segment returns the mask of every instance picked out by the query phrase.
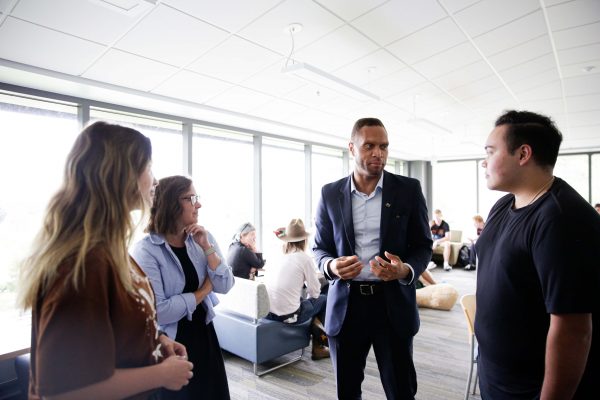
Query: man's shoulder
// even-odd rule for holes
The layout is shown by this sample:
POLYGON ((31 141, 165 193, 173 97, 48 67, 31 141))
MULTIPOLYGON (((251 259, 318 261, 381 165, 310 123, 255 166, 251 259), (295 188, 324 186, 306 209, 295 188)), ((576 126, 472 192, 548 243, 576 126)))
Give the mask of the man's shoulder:
POLYGON ((389 171, 384 171, 384 189, 386 184, 403 185, 412 187, 420 185, 419 179, 409 177, 388 172, 389 171))
POLYGON ((346 185, 349 185, 349 180, 351 175, 342 178, 336 181, 328 183, 323 186, 323 192, 325 193, 329 193, 337 191, 344 189, 346 185))

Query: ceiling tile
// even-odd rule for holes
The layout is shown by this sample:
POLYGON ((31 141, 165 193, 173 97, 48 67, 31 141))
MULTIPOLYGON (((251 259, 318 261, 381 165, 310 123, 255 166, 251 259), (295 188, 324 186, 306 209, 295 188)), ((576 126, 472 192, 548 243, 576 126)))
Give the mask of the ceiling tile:
POLYGON ((281 99, 276 99, 253 109, 252 110, 252 114, 267 119, 284 122, 287 121, 290 116, 304 112, 307 108, 307 106, 281 99))
POLYGON ((600 125, 600 113, 595 110, 594 111, 574 112, 570 113, 569 118, 569 126, 576 127, 583 126, 600 125))
POLYGON ((251 110, 273 100, 273 97, 259 92, 241 87, 234 87, 210 99, 206 104, 215 107, 242 113, 247 113, 251 110))
POLYGON ((215 48, 206 53, 188 67, 188 69, 234 83, 238 83, 281 59, 280 55, 236 36, 232 36, 215 48))
POLYGON ((472 45, 469 41, 460 45, 454 47, 427 59, 414 65, 415 69, 424 75, 432 79, 439 77, 453 71, 477 61, 481 60, 481 56, 472 45))
POLYGON ((333 72, 334 75, 342 79, 350 82, 356 85, 367 85, 363 88, 370 90, 369 85, 371 82, 391 74, 406 67, 403 63, 383 49, 380 49, 345 66, 338 69, 333 72))
POLYGON ((500 114, 502 110, 509 108, 512 103, 514 108, 518 108, 515 100, 503 86, 499 88, 463 101, 467 106, 472 107, 475 114, 479 113, 478 109, 483 109, 494 110, 496 116, 500 114))
POLYGON ((552 31, 556 31, 584 25, 595 22, 600 21, 600 1, 596 0, 578 0, 560 4, 555 6, 547 7, 547 13, 550 24, 550 28, 552 31))
POLYGON ((556 69, 556 65, 553 54, 547 54, 532 60, 528 61, 499 72, 500 76, 509 84, 513 82, 521 80, 551 69, 556 69))
POLYGON ((366 108, 375 105, 378 107, 378 115, 384 111, 381 109, 387 106, 383 101, 369 101, 356 99, 348 96, 338 96, 331 101, 322 105, 323 109, 326 109, 330 113, 341 116, 348 116, 349 112, 357 111, 364 112, 367 116, 366 108))
POLYGON ((310 83, 292 91, 285 96, 286 99, 311 107, 317 107, 329 102, 336 98, 340 97, 340 93, 325 87, 318 86, 311 83, 310 83))
POLYGON ((493 0, 483 0, 455 14, 454 16, 458 22, 470 36, 475 37, 521 18, 530 13, 539 9, 539 0, 505 0, 501 1, 493 0))
POLYGON ((5 14, 7 14, 11 11, 7 8, 9 7, 12 7, 14 2, 13 0, 0 0, 0 17, 1 17, 5 14))
POLYGON ((451 14, 454 14, 481 1, 482 0, 444 0, 443 2, 444 6, 448 9, 451 14))
POLYGON ((4 39, 0 41, 0 58, 74 75, 79 75, 104 51, 104 46, 45 28, 10 17, 8 17, 0 27, 0 37, 4 39), (11 38, 12 40, 5 40, 11 38))
POLYGON ((576 96, 594 94, 600 93, 600 74, 589 74, 591 75, 580 76, 569 78, 564 79, 565 96, 576 96))
POLYGON ((551 68, 545 71, 537 73, 533 75, 521 78, 513 82, 510 82, 508 85, 513 92, 518 96, 520 93, 539 86, 552 82, 560 80, 559 76, 558 71, 555 67, 551 67, 551 68))
POLYGON ((412 34, 385 47, 404 62, 408 64, 413 64, 466 41, 464 34, 459 29, 451 18, 446 18, 412 34))
POLYGON ((338 0, 315 0, 315 2, 320 4, 327 9, 346 21, 350 21, 385 2, 386 0, 362 0, 358 1, 338 0))
POLYGON ((600 65, 593 63, 600 58, 600 43, 590 45, 584 46, 580 46, 573 48, 561 50, 558 51, 558 58, 561 65, 577 64, 588 63, 591 65, 596 65, 596 68, 600 68, 600 65))
POLYGON ((564 106, 562 98, 557 98, 526 101, 522 102, 522 108, 526 110, 534 112, 553 117, 564 113, 564 106))
POLYGON ((547 8, 548 7, 553 6, 559 4, 569 2, 574 0, 545 0, 544 2, 547 8))
POLYGON ((177 68, 161 63, 121 51, 112 49, 105 54, 85 72, 84 77, 125 87, 146 91, 150 91, 166 79, 177 71, 177 68))
POLYGON ((380 45, 386 45, 398 39, 402 38, 439 20, 448 16, 435 0, 421 0, 417 2, 409 0, 392 0, 353 21, 352 24, 380 45))
POLYGON ((280 2, 280 0, 221 0, 217 2, 210 0, 162 0, 162 2, 204 21, 214 25, 230 32, 235 32, 242 28, 280 2))
POLYGON ((232 87, 232 85, 221 80, 218 80, 189 71, 182 70, 178 72, 152 91, 155 93, 199 103, 203 103, 222 92, 232 87))
POLYGON ((307 84, 307 82, 303 81, 291 74, 282 73, 281 70, 284 65, 283 59, 280 64, 275 64, 258 73, 243 81, 242 85, 248 88, 270 94, 274 96, 283 96, 291 91, 307 84))
POLYGON ((228 33, 198 20, 181 12, 164 5, 159 5, 115 45, 116 48, 179 67, 184 66, 226 38, 228 33))
POLYGON ((378 48, 374 43, 363 36, 353 28, 346 25, 328 34, 317 41, 292 54, 292 58, 299 61, 308 63, 320 69, 327 71, 331 71, 358 59, 374 51, 378 48))
POLYGON ((405 68, 381 79, 373 81, 369 86, 371 91, 383 97, 385 97, 405 90, 415 86, 425 81, 425 78, 410 68, 405 68))
POLYGON ((50 1, 20 0, 11 15, 40 25, 102 44, 110 44, 127 31, 136 20, 138 15, 127 15, 114 9, 90 1, 72 0, 56 0, 50 1), (92 21, 102 21, 102 23, 89 23, 92 21))
POLYGON ((462 86, 456 87, 448 91, 460 100, 465 100, 477 96, 481 95, 491 90, 497 89, 502 86, 502 83, 495 74, 487 77, 462 86))
POLYGON ((584 62, 565 65, 561 66, 561 71, 563 78, 567 78, 582 75, 596 74, 600 73, 600 55, 597 59, 584 62))
POLYGON ((532 101, 555 99, 561 99, 563 95, 562 87, 560 81, 554 81, 528 90, 520 93, 518 95, 519 100, 525 103, 532 101))
POLYGON ((494 55, 488 57, 488 59, 497 71, 502 71, 527 61, 532 60, 544 55, 552 53, 552 47, 548 35, 544 34, 544 35, 503 51, 494 55))
POLYGON ((496 54, 500 52, 517 46, 528 41, 539 37, 547 32, 545 21, 542 12, 540 11, 528 15, 515 21, 488 32, 475 38, 474 41, 484 55, 489 56, 496 54))
POLYGON ((566 97, 567 105, 569 112, 592 111, 590 110, 600 111, 600 90, 598 93, 586 95, 566 97))
POLYGON ((240 31, 239 35, 279 53, 287 55, 292 48, 292 40, 289 34, 283 31, 291 23, 299 23, 303 24, 303 29, 294 35, 294 48, 298 50, 344 24, 343 21, 310 0, 295 0, 281 3, 240 31))
POLYGON ((444 75, 434 79, 433 82, 447 90, 473 82, 493 74, 492 70, 484 60, 480 60, 444 75))
POLYGON ((395 95, 391 96, 386 99, 388 102, 410 113, 420 116, 424 116, 428 113, 433 112, 450 104, 455 104, 455 100, 429 82, 426 82, 395 95))
POLYGON ((595 23, 559 31, 553 32, 554 40, 557 50, 561 50, 569 48, 597 43, 600 36, 600 22, 595 23))

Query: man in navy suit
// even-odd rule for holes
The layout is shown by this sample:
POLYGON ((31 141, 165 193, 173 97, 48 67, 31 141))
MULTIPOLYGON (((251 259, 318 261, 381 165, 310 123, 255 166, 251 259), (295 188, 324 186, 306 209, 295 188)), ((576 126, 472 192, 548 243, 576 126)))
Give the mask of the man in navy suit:
POLYGON ((355 159, 354 171, 350 176, 324 186, 317 211, 314 253, 319 268, 330 281, 327 304, 325 325, 328 336, 339 399, 360 399, 366 359, 373 345, 387 399, 414 399, 417 389, 416 374, 412 358, 412 343, 419 326, 414 283, 431 258, 432 246, 427 209, 419 182, 414 179, 392 174, 385 171, 389 145, 387 132, 382 122, 375 118, 364 118, 357 121, 353 128, 349 148, 355 159))

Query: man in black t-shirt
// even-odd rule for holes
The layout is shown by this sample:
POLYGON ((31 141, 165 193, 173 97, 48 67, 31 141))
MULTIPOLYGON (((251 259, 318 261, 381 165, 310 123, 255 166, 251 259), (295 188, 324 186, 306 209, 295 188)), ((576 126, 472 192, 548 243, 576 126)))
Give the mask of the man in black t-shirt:
POLYGON ((477 242, 478 268, 475 330, 479 345, 479 369, 481 394, 483 399, 597 398, 600 388, 599 346, 600 342, 600 215, 566 182, 552 175, 562 138, 561 134, 549 118, 534 113, 509 111, 498 119, 485 145, 487 156, 483 164, 489 189, 510 192, 497 202, 491 210, 485 228, 477 242))
MULTIPOLYGON (((450 228, 448 223, 443 220, 443 216, 441 210, 437 209, 433 211, 433 220, 429 222, 433 241, 432 248, 434 254, 442 254, 444 262, 444 270, 450 271, 452 268, 449 263, 451 248, 449 240, 449 236, 450 228)), ((432 269, 438 266, 432 261, 428 265, 427 270, 432 269)))

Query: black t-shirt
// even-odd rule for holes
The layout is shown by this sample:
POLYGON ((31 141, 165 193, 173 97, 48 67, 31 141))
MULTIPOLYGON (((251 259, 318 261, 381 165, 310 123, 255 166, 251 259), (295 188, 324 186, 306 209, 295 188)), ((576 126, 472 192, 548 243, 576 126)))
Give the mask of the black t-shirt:
POLYGON ((442 220, 442 221, 439 225, 435 224, 435 221, 431 227, 431 231, 432 237, 434 240, 444 238, 446 233, 450 231, 449 225, 448 225, 446 221, 442 220))
POLYGON ((585 374, 577 393, 600 393, 598 350, 600 343, 600 266, 600 216, 577 192, 557 177, 550 190, 531 205, 513 211, 514 196, 510 194, 500 199, 491 210, 486 226, 477 242, 477 253, 479 258, 477 282, 477 306, 475 329, 480 351, 480 372, 482 388, 492 399, 530 399, 538 396, 543 382, 545 349, 551 314, 576 313, 593 313, 593 339, 585 374))

